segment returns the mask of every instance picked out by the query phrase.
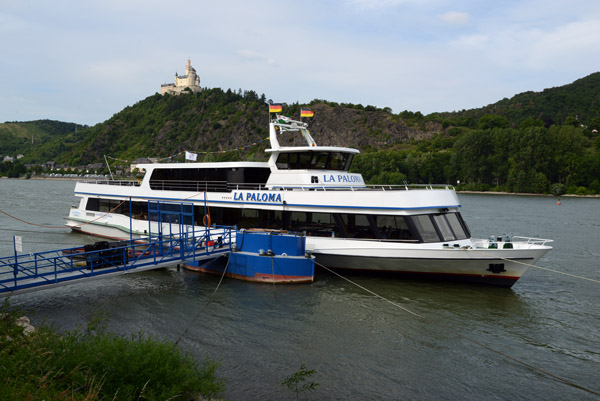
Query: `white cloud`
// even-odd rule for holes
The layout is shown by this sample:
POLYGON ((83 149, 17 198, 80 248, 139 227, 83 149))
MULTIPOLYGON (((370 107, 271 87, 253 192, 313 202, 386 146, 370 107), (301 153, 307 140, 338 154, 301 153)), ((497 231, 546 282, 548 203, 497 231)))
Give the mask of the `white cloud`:
POLYGON ((465 35, 461 36, 457 39, 450 42, 455 47, 461 49, 480 49, 484 47, 490 40, 490 36, 483 34, 473 34, 469 35, 465 35))
POLYGON ((463 26, 469 23, 471 18, 470 14, 463 12, 452 11, 448 11, 448 12, 438 15, 438 18, 442 21, 448 24, 458 26, 463 26))
POLYGON ((551 31, 538 33, 529 44, 530 51, 527 57, 528 65, 535 69, 546 68, 550 65, 559 65, 572 64, 574 61, 580 63, 586 63, 586 58, 589 65, 595 64, 595 68, 598 68, 599 58, 596 49, 600 48, 600 20, 587 20, 574 22, 558 27, 551 31))
POLYGON ((171 82, 176 70, 181 74, 188 56, 200 75, 202 86, 254 90, 278 101, 306 102, 315 98, 392 107, 395 111, 408 110, 430 112, 482 106, 523 91, 566 84, 600 68, 600 4, 575 0, 574 5, 538 0, 525 0, 481 5, 473 0, 352 0, 313 1, 302 7, 291 0, 272 0, 209 2, 181 0, 177 17, 170 16, 175 9, 160 0, 111 0, 93 3, 62 0, 52 3, 32 0, 14 3, 0 12, 0 46, 6 56, 0 64, 0 85, 3 89, 0 112, 0 120, 16 120, 28 109, 36 112, 31 118, 67 119, 91 124, 105 120, 124 107, 156 92, 162 83, 171 82), (21 95, 40 107, 22 107, 9 100, 21 95))
POLYGON ((248 49, 244 49, 236 52, 236 54, 244 59, 251 61, 265 62, 266 63, 270 65, 276 65, 275 60, 271 57, 262 54, 253 50, 248 49))
POLYGON ((415 0, 348 0, 348 4, 356 8, 361 9, 366 9, 377 10, 390 8, 395 7, 406 4, 417 4, 424 3, 423 1, 415 0))

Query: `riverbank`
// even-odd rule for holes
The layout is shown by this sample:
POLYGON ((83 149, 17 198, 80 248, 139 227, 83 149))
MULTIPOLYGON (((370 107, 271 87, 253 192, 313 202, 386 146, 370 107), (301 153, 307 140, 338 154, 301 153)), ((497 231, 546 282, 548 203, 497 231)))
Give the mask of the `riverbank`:
MULTIPOLYGON (((501 192, 499 191, 466 191, 468 190, 461 191, 457 190, 456 192, 459 194, 468 194, 491 195, 502 195, 525 196, 551 197, 557 197, 556 195, 548 194, 524 193, 501 192)), ((588 195, 568 194, 564 194, 559 197, 582 198, 600 198, 600 194, 588 195)))
POLYGON ((179 398, 187 400, 208 400, 221 396, 224 390, 224 381, 216 377, 217 364, 207 359, 198 364, 188 355, 181 352, 174 344, 157 340, 142 334, 124 337, 105 332, 103 319, 93 318, 85 329, 61 332, 45 325, 34 328, 27 317, 10 309, 7 300, 0 308, 0 357, 3 367, 3 382, 0 386, 0 400, 30 399, 113 400, 129 400, 138 399, 161 400, 179 398))

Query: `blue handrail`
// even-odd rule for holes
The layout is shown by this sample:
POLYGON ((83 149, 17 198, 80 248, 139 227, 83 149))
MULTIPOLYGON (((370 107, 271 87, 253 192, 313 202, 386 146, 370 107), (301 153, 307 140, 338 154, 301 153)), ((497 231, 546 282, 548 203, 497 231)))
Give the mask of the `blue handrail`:
POLYGON ((161 235, 143 240, 132 240, 109 244, 109 248, 87 250, 83 247, 66 248, 62 249, 10 256, 0 258, 0 296, 5 296, 15 291, 86 278, 127 272, 143 268, 162 267, 167 265, 180 263, 184 260, 194 260, 207 258, 232 251, 232 231, 236 228, 224 226, 213 226, 209 229, 204 227, 182 230, 180 234, 161 235))

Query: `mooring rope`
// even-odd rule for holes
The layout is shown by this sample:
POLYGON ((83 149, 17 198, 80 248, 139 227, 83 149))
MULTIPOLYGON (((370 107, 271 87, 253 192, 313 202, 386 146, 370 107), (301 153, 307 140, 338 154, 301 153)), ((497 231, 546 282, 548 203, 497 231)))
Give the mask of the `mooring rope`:
POLYGON ((487 253, 485 255, 509 262, 516 263, 539 269, 571 277, 583 280, 594 282, 600 284, 600 280, 598 280, 561 271, 545 267, 543 267, 516 260, 510 259, 505 258, 487 253))
MULTIPOLYGON (((478 341, 459 333, 456 333, 459 337, 472 343, 478 345, 487 350, 491 351, 520 364, 530 369, 555 379, 563 383, 598 396, 600 396, 600 392, 595 391, 575 383, 569 380, 532 365, 498 350, 484 344, 478 341)), ((402 310, 427 321, 425 317, 402 306, 360 285, 325 266, 315 261, 315 263, 326 270, 369 293, 380 299, 385 301, 402 310)))
POLYGON ((54 229, 60 229, 76 227, 81 227, 96 221, 106 216, 111 213, 125 203, 128 200, 126 199, 120 203, 112 209, 104 214, 94 219, 84 223, 76 225, 70 226, 51 226, 41 225, 36 223, 30 222, 12 215, 2 210, 0 212, 1 213, 7 216, 23 223, 43 228, 54 229))
POLYGON ((323 265, 315 261, 315 263, 331 273, 358 287, 376 297, 387 302, 400 309, 404 310, 404 311, 420 318, 424 318, 424 317, 384 297, 360 285, 323 265))
POLYGON ((212 301, 213 298, 220 286, 226 273, 229 263, 229 258, 227 263, 216 287, 212 294, 210 295, 208 300, 205 305, 201 308, 199 310, 195 317, 191 320, 184 330, 175 342, 173 348, 177 346, 179 342, 184 336, 188 331, 193 323, 197 320, 200 315, 212 301))

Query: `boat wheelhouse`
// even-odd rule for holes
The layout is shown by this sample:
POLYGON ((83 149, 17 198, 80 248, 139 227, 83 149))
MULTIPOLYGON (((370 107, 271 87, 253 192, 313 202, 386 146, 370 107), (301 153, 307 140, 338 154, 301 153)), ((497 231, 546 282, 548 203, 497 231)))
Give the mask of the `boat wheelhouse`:
POLYGON ((65 222, 72 230, 110 238, 142 238, 155 231, 159 223, 148 214, 148 202, 162 202, 164 208, 178 209, 183 203, 194 211, 186 220, 184 225, 231 226, 246 229, 282 230, 303 233, 306 237, 306 249, 315 255, 317 264, 339 269, 390 272, 463 280, 510 286, 550 249, 549 240, 519 237, 512 238, 473 239, 459 211, 460 203, 453 187, 428 185, 376 186, 366 185, 361 175, 349 172, 353 157, 360 152, 352 148, 317 145, 304 122, 277 115, 270 123, 270 158, 267 162, 173 163, 139 165, 146 171, 142 182, 115 181, 77 182, 74 194, 80 198, 80 205, 72 208, 65 222), (278 138, 302 134, 306 146, 280 146, 278 138))

